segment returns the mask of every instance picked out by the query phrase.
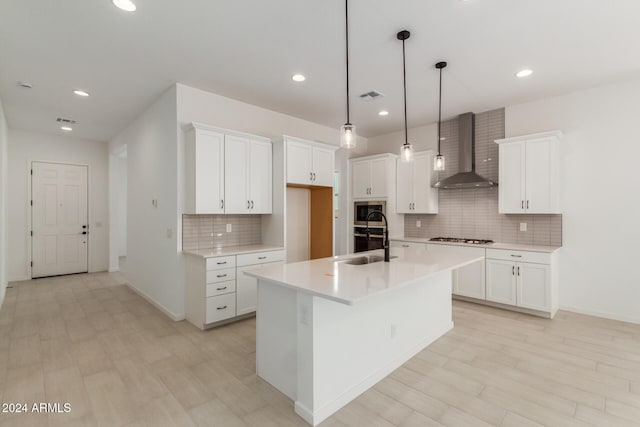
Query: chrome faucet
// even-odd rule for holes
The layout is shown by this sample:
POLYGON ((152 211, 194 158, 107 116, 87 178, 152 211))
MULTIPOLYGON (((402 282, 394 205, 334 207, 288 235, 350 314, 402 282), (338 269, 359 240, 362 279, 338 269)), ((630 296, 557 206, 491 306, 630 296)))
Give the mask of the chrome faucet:
POLYGON ((383 248, 384 246, 384 262, 390 262, 390 250, 389 237, 388 222, 386 216, 382 212, 378 211, 372 211, 367 214, 365 221, 366 221, 366 228, 367 240, 369 240, 370 232, 368 226, 368 221, 370 216, 376 214, 382 216, 384 219, 385 224, 384 239, 383 248))

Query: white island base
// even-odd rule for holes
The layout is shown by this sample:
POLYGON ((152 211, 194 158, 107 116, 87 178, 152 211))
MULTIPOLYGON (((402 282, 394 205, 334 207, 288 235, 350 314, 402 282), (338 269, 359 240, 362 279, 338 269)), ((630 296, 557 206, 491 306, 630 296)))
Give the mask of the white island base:
POLYGON ((385 377, 453 327, 451 300, 451 270, 447 269, 411 281, 400 287, 371 295, 350 305, 315 295, 258 276, 257 338, 256 347, 257 374, 295 402, 295 412, 310 424, 315 426, 385 377))

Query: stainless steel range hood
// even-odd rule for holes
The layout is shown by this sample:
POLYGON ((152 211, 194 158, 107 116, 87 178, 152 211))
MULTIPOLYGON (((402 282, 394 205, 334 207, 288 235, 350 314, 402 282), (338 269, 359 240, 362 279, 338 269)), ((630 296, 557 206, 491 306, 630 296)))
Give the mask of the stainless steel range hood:
POLYGON ((472 188, 484 188, 494 186, 498 184, 480 176, 475 171, 475 117, 473 113, 466 113, 459 116, 459 172, 434 184, 434 187, 445 189, 472 188))

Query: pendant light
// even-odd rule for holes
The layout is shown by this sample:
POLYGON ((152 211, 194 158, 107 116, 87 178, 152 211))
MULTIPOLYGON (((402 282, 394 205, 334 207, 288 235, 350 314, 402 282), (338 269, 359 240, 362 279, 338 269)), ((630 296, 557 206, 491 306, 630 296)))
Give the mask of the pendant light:
POLYGON ((349 57, 348 16, 348 0, 345 0, 345 31, 346 53, 346 94, 347 116, 346 122, 340 129, 340 146, 343 148, 355 148, 357 143, 356 126, 350 123, 349 85, 349 57))
POLYGON ((445 171, 445 159, 440 150, 441 144, 441 118, 442 84, 442 70, 447 66, 447 62, 438 62, 435 66, 436 69, 438 69, 440 74, 439 79, 439 101, 438 124, 438 142, 437 140, 438 153, 434 159, 434 171, 445 171))
POLYGON ((400 150, 400 154, 402 162, 409 162, 413 160, 413 147, 408 141, 407 118, 406 86, 406 72, 405 49, 405 42, 410 36, 410 31, 404 30, 397 33, 397 38, 402 41, 403 65, 403 78, 404 100, 404 119, 405 141, 400 150))

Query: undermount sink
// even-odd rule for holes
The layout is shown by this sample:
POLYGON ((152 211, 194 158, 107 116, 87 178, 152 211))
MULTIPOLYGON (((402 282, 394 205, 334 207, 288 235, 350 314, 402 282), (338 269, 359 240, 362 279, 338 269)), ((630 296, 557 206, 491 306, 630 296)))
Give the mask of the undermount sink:
MULTIPOLYGON (((366 255, 364 256, 356 257, 338 261, 339 262, 352 265, 361 265, 373 263, 383 261, 385 257, 378 255, 366 255)), ((398 258, 395 256, 393 256, 389 259, 398 258)))

